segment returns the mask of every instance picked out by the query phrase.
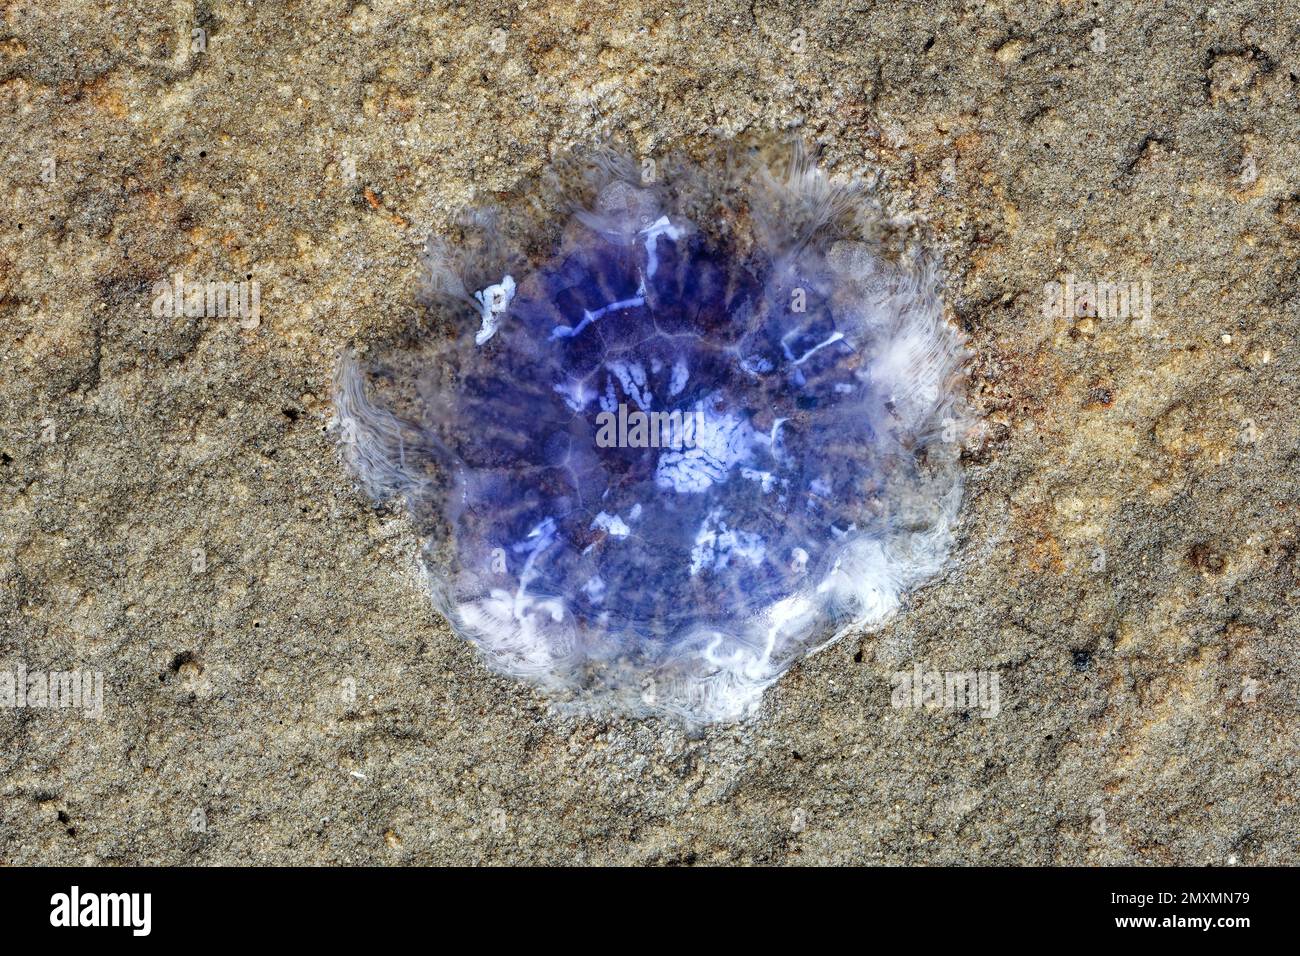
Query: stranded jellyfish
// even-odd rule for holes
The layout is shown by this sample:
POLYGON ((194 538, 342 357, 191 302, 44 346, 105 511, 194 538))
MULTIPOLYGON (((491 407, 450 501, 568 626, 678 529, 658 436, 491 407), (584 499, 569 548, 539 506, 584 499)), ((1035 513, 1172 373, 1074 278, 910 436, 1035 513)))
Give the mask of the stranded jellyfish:
POLYGON ((422 265, 421 320, 396 339, 340 361, 335 398, 344 456, 363 489, 377 501, 400 501, 422 541, 421 560, 436 609, 499 671, 534 683, 564 706, 629 714, 668 713, 692 723, 735 720, 754 713, 763 691, 804 655, 889 616, 906 592, 942 568, 961 495, 959 443, 967 417, 961 394, 962 336, 945 320, 935 275, 924 253, 899 239, 866 188, 828 177, 799 146, 777 150, 729 144, 702 160, 638 161, 609 147, 563 160, 529 185, 465 214, 450 235, 431 239, 422 265))

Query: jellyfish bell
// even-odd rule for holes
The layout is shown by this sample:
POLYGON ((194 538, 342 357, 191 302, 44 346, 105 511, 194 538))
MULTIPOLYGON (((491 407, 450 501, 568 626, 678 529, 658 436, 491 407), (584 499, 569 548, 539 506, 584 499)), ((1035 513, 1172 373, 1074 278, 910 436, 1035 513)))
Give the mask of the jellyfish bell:
POLYGON ((852 631, 879 624, 943 565, 962 494, 958 438, 969 415, 961 394, 962 336, 944 317, 936 271, 922 257, 889 255, 880 239, 888 226, 861 186, 832 180, 797 146, 774 161, 769 150, 731 145, 695 162, 674 158, 649 185, 631 156, 609 148, 567 159, 521 192, 523 215, 474 212, 459 240, 431 239, 424 270, 425 333, 412 341, 342 358, 334 395, 346 461, 375 500, 401 499, 420 533, 431 597, 457 633, 477 645, 492 668, 534 683, 566 707, 675 715, 689 722, 732 721, 754 714, 764 690, 800 658, 852 631))

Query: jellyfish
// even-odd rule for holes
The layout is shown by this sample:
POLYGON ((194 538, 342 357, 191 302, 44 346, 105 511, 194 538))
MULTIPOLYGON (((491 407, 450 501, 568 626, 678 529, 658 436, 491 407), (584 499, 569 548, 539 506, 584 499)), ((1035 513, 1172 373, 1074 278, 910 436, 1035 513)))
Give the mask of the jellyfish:
POLYGON ((962 493, 961 445, 972 417, 963 395, 964 337, 946 318, 935 256, 899 232, 867 185, 830 176, 800 144, 725 144, 651 165, 612 145, 572 154, 494 203, 469 209, 446 235, 430 238, 421 267, 419 321, 383 342, 343 354, 336 372, 335 403, 342 456, 361 488, 377 503, 396 502, 408 515, 421 543, 419 557, 434 607, 494 670, 537 686, 557 707, 630 716, 662 715, 694 725, 745 720, 759 711, 764 691, 803 657, 845 636, 874 629, 947 563, 962 493))

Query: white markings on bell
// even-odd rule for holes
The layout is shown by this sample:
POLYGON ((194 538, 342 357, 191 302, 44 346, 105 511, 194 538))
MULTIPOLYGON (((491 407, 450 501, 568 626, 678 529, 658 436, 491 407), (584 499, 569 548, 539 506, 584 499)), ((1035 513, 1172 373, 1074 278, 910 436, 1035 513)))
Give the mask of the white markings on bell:
POLYGON ((653 278, 657 270, 658 265, 657 246, 659 236, 667 236, 670 240, 677 241, 681 236, 681 230, 670 222, 669 218, 664 216, 637 234, 644 238, 647 254, 646 278, 653 278))
POLYGON ((627 537, 631 532, 630 528, 618 514, 610 515, 602 511, 596 517, 590 526, 591 529, 605 530, 611 536, 617 538, 627 537))
POLYGON ((754 566, 760 565, 766 557, 765 540, 757 534, 729 528, 722 516, 722 509, 715 509, 709 512, 697 533, 692 550, 689 573, 693 576, 705 569, 722 571, 734 560, 744 560, 754 566))
POLYGON ((590 324, 598 320, 610 312, 625 309, 639 307, 645 304, 645 291, 643 283, 636 295, 630 298, 613 302, 601 307, 594 311, 584 309, 584 317, 577 326, 556 326, 552 331, 550 337, 552 341, 561 338, 571 338, 577 336, 590 324))
POLYGON ((653 400, 653 394, 647 386, 647 379, 644 367, 641 363, 618 360, 606 364, 606 368, 616 376, 625 393, 644 411, 649 410, 653 400))
POLYGON ((499 284, 489 286, 475 293, 475 298, 479 303, 482 325, 475 337, 475 344, 481 346, 494 336, 498 329, 502 317, 507 310, 515 294, 516 288, 515 280, 509 275, 505 275, 499 284))
POLYGON ((684 389, 689 377, 689 368, 683 359, 679 358, 674 362, 669 389, 669 393, 670 397, 678 395, 684 389))
POLYGON ((801 364, 818 351, 836 342, 841 341, 844 337, 843 333, 837 331, 825 340, 809 349, 798 359, 794 359, 792 364, 797 365, 801 364))
POLYGON ((567 406, 575 412, 581 412, 591 401, 596 395, 584 379, 575 380, 571 379, 563 383, 555 385, 552 390, 562 396, 567 406))
POLYGON ((680 451, 674 450, 663 453, 657 463, 655 480, 658 487, 680 493, 699 493, 726 479, 733 467, 751 465, 756 437, 747 419, 733 414, 717 412, 720 397, 715 392, 695 407, 704 414, 696 417, 694 441, 691 446, 680 451))

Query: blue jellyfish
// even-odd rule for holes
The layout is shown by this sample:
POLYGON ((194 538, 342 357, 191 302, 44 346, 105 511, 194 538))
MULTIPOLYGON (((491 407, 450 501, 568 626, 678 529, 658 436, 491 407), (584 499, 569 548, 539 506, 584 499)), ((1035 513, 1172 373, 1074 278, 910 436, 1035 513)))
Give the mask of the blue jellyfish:
POLYGON ((780 150, 731 144, 696 162, 674 157, 653 171, 612 147, 564 160, 506 204, 467 212, 454 236, 431 239, 423 262, 423 323, 396 343, 345 356, 338 367, 335 400, 344 458, 375 501, 400 500, 422 539, 422 562, 436 609, 499 671, 533 682, 563 706, 637 714, 669 714, 693 723, 740 720, 756 712, 764 690, 804 655, 891 615, 904 595, 944 566, 961 497, 960 443, 971 417, 961 396, 962 336, 944 317, 938 281, 923 252, 889 243, 889 224, 860 183, 832 180, 799 146, 780 150))

